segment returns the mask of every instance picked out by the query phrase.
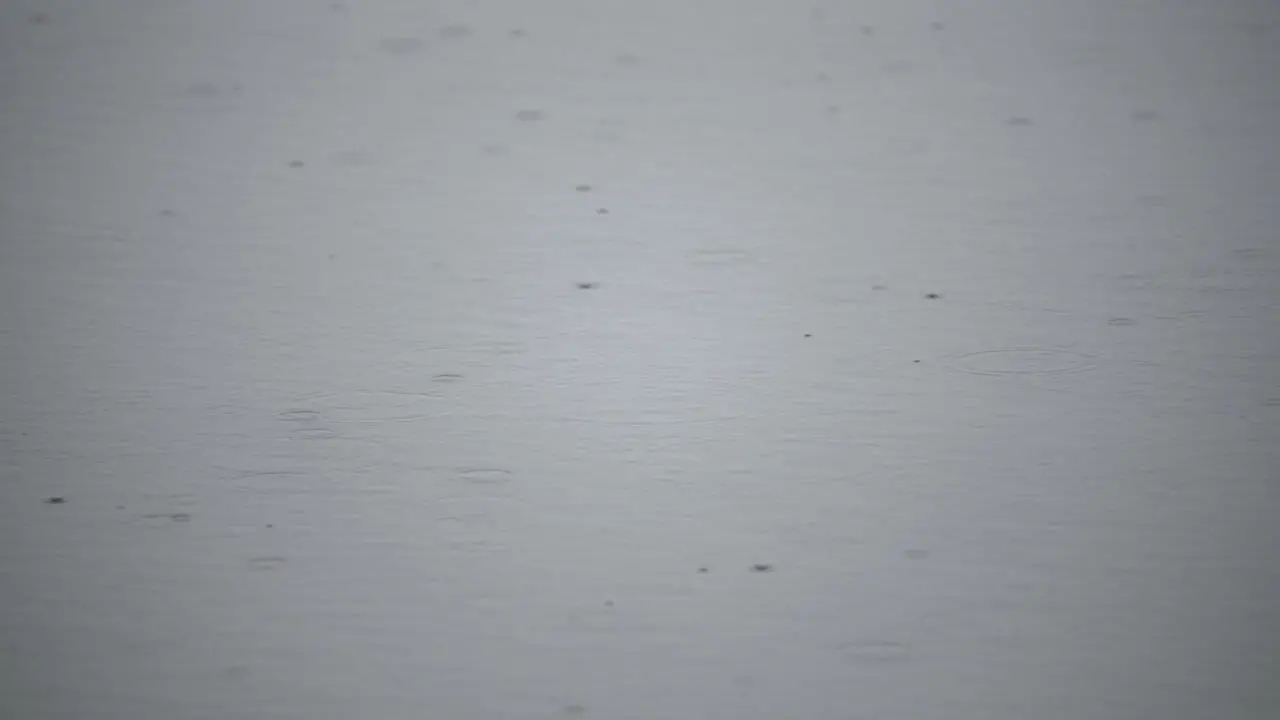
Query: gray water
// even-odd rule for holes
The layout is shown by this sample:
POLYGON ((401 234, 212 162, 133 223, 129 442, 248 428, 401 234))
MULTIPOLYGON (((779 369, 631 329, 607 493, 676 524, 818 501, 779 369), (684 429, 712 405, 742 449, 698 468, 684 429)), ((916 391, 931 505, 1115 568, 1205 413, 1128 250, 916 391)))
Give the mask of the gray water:
POLYGON ((1280 714, 1280 283, 1280 8, 1273 2, 982 0, 794 3, 777 0, 361 1, 48 0, 0 6, 0 717, 18 720, 549 718, 748 720, 1275 720, 1280 714))

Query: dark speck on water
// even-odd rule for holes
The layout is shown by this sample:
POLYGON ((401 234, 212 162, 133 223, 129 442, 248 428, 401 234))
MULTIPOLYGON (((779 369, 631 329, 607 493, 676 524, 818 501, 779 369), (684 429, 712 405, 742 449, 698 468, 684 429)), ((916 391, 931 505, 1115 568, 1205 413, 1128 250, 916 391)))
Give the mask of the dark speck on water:
POLYGON ((588 192, 592 190, 592 186, 588 184, 580 184, 575 187, 575 190, 579 192, 588 192))
POLYGON ((294 168, 299 168, 304 167, 305 163, 300 160, 296 160, 289 162, 289 167, 294 168))
POLYGON ((65 497, 57 496, 53 496, 55 497, 50 497, 45 500, 46 504, 65 504, 67 501, 65 497))
POLYGON ((595 213, 602 215, 609 214, 609 210, 606 208, 598 208, 595 213))
POLYGON ((938 293, 931 293, 926 293, 925 298, 927 299, 934 300, 941 299, 942 296, 938 293))
POLYGON ((709 572, 708 568, 704 566, 705 567, 699 567, 697 572, 700 574, 705 574, 709 572))
POLYGON ((594 289, 598 287, 598 283, 592 282, 577 282, 577 289, 585 290, 594 289))
POLYGON ((773 566, 769 564, 758 563, 751 566, 751 572, 764 573, 773 571, 773 566))

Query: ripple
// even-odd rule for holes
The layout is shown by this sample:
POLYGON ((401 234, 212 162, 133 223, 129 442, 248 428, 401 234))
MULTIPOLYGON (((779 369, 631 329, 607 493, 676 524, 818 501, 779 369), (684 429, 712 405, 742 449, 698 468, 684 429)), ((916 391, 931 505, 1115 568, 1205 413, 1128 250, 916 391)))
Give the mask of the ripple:
POLYGON ((305 404, 315 408, 328 424, 365 424, 399 422, 412 422, 430 419, 436 415, 431 410, 436 397, 433 393, 395 390, 355 390, 342 392, 315 394, 305 398, 305 404))
POLYGON ((280 412, 277 416, 281 419, 288 422, 307 423, 318 421, 321 414, 314 410, 306 409, 291 409, 280 412))
POLYGON ((951 356, 948 360, 953 369, 970 374, 994 376, 1011 375, 1054 375, 1086 371, 1095 368, 1094 358, 1086 354, 1064 350, 1036 347, 1014 347, 987 350, 951 356))
POLYGON ((464 467, 457 470, 458 478, 466 482, 480 484, 497 484, 510 482, 512 475, 512 471, 503 468, 493 467, 464 467))
POLYGON ((378 46, 381 51, 387 54, 394 55, 407 55, 419 52, 423 49, 424 44, 421 39, 413 37, 392 37, 381 40, 378 46))
POLYGON ((859 664, 887 664, 904 662, 911 659, 913 652, 912 648, 909 644, 892 641, 871 640, 848 642, 841 645, 839 649, 847 662, 859 664))
POLYGON ((732 266, 748 264, 753 260, 751 254, 740 249, 725 247, 721 248, 703 248, 693 251, 690 256, 691 262, 696 265, 717 266, 732 266))

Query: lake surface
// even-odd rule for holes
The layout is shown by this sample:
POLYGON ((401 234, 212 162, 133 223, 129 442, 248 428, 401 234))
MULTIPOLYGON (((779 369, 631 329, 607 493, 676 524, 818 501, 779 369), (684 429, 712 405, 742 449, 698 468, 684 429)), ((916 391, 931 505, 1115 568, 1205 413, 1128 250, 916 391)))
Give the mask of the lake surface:
POLYGON ((1272 2, 909 0, 858 3, 706 0, 350 1, 53 0, 4 4, 0 32, 0 716, 26 720, 344 719, 893 720, 1274 720, 1280 713, 1280 104, 1280 9, 1272 2))

